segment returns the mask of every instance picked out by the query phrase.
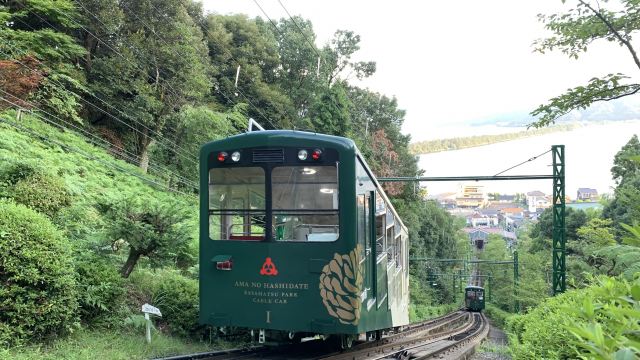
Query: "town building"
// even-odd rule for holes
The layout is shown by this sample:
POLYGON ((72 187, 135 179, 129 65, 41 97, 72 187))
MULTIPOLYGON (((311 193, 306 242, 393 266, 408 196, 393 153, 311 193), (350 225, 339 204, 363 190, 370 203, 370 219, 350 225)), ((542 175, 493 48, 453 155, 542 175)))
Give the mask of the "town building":
POLYGON ((527 204, 529 212, 536 212, 537 209, 545 209, 551 207, 552 204, 548 197, 542 192, 537 190, 533 191, 527 193, 526 196, 527 204))
POLYGON ((582 201, 596 201, 600 198, 596 189, 588 188, 579 188, 577 191, 577 200, 582 201))
POLYGON ((456 206, 461 207, 471 207, 475 208, 484 207, 488 202, 488 196, 484 190, 484 186, 480 185, 462 185, 460 188, 456 198, 456 206))

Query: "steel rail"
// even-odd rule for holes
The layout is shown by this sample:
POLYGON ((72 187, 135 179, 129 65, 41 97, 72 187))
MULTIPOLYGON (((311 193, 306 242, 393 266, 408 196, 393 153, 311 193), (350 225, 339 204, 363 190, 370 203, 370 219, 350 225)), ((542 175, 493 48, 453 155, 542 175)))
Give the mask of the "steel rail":
POLYGON ((405 356, 414 359, 430 359, 461 345, 465 344, 479 337, 482 338, 486 337, 488 323, 483 314, 474 314, 472 317, 472 321, 463 329, 445 339, 440 339, 437 341, 426 342, 408 347, 400 349, 392 353, 370 359, 373 360, 377 360, 387 358, 391 356, 405 356), (444 346, 433 350, 429 350, 425 353, 418 352, 413 354, 410 353, 410 350, 416 350, 429 345, 433 345, 438 342, 443 342, 444 346), (455 341, 448 344, 444 341, 455 341), (462 336, 461 338, 457 339, 455 338, 462 336))
POLYGON ((370 346, 363 348, 356 348, 350 351, 344 352, 337 354, 330 354, 320 359, 329 360, 348 360, 384 358, 399 352, 413 344, 419 343, 423 347, 427 341, 434 343, 440 341, 457 333, 465 331, 471 326, 472 322, 469 322, 469 313, 460 312, 456 312, 459 316, 449 321, 441 324, 434 328, 427 328, 421 331, 413 332, 411 338, 406 340, 385 342, 378 342, 370 346), (450 324, 456 324, 465 317, 467 318, 461 325, 449 330, 437 330, 444 328, 450 324), (418 336, 422 333, 436 331, 435 333, 424 336, 418 336))

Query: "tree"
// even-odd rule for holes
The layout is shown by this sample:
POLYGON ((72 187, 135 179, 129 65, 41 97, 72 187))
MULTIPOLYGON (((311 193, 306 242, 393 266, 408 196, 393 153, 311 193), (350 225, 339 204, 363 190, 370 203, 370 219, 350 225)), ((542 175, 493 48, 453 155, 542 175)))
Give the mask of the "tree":
POLYGON ((350 131, 351 125, 349 110, 350 104, 342 84, 337 84, 327 89, 317 98, 310 111, 310 118, 315 130, 319 132, 340 136, 348 136, 350 131))
MULTIPOLYGON (((533 241, 531 248, 532 252, 540 251, 550 246, 550 240, 553 235, 553 221, 552 210, 550 207, 549 209, 545 209, 531 230, 531 237, 533 241)), ((565 229, 567 241, 575 240, 578 239, 578 229, 586 224, 588 220, 588 216, 586 212, 582 210, 576 210, 568 206, 565 211, 565 229)))
MULTIPOLYGON (((352 134, 360 150, 367 158, 377 176, 415 176, 421 173, 417 165, 417 158, 409 152, 410 136, 400 132, 406 112, 398 107, 397 100, 372 91, 355 87, 348 87, 349 98, 352 103, 350 114, 353 129, 352 134)), ((385 184, 385 188, 391 191, 392 195, 414 196, 411 186, 399 182, 385 184)))
MULTIPOLYGON (((215 112, 204 106, 186 106, 168 120, 168 126, 173 132, 166 134, 175 144, 189 153, 197 154, 201 146, 206 143, 236 134, 240 128, 246 127, 246 119, 242 113, 243 109, 239 106, 228 112, 215 112)), ((199 177, 198 167, 194 166, 193 162, 181 157, 173 158, 174 155, 171 150, 164 147, 155 147, 153 153, 154 158, 166 164, 172 164, 172 168, 177 171, 181 178, 171 178, 176 183, 192 192, 193 189, 187 186, 187 179, 197 184, 199 177)))
MULTIPOLYGON (((376 70, 376 63, 372 61, 366 61, 352 62, 351 58, 360 48, 360 36, 352 31, 346 30, 337 30, 334 34, 334 36, 329 45, 325 46, 324 51, 324 59, 328 67, 326 71, 328 77, 326 82, 330 85, 339 79, 339 75, 349 68, 350 74, 354 73, 359 80, 370 76, 374 74, 376 70)), ((347 78, 341 80, 349 80, 347 78)))
POLYGON ((614 165, 611 170, 613 178, 618 185, 615 190, 613 200, 607 204, 603 210, 603 216, 613 221, 615 229, 616 238, 620 241, 623 237, 627 236, 627 230, 624 229, 621 224, 625 224, 633 226, 640 218, 640 165, 635 159, 640 153, 640 144, 635 134, 629 141, 615 156, 614 161, 614 165))
POLYGON ((226 16, 210 14, 201 23, 206 34, 206 40, 209 47, 209 55, 213 70, 214 82, 213 95, 219 103, 231 108, 239 103, 252 104, 247 110, 248 115, 258 120, 266 127, 290 127, 294 124, 290 120, 296 117, 292 102, 284 93, 278 85, 276 80, 281 71, 279 67, 280 61, 278 53, 278 45, 272 32, 267 25, 260 19, 248 19, 244 14, 226 16), (235 82, 238 66, 240 66, 237 88, 235 82), (269 121, 275 122, 272 126, 269 121))
POLYGON ((1 88, 11 94, 2 96, 21 106, 29 105, 23 101, 29 101, 48 113, 61 118, 78 122, 82 121, 78 114, 81 108, 78 94, 86 91, 83 77, 73 62, 85 55, 85 49, 77 43, 72 34, 81 26, 74 19, 79 15, 72 0, 25 0, 5 2, 6 6, 0 6, 0 60, 10 60, 0 64, 1 82, 12 85, 1 88))
MULTIPOLYGON (((26 56, 17 61, 7 60, 0 60, 0 88, 14 96, 10 100, 20 106, 26 108, 31 108, 30 103, 26 101, 39 86, 45 74, 39 68, 38 60, 31 56, 26 56)), ((2 102, 0 105, 0 111, 10 107, 11 103, 2 102)))
POLYGON ((629 180, 631 177, 639 175, 640 167, 640 162, 636 161, 634 157, 640 156, 640 142, 637 135, 635 133, 631 138, 614 157, 614 165, 611 169, 613 180, 619 185, 623 185, 624 180, 629 180))
MULTIPOLYGON (((637 19, 637 15, 640 11, 640 3, 635 0, 621 0, 622 9, 605 8, 603 4, 582 0, 578 0, 576 6, 563 13, 548 15, 539 15, 540 21, 544 23, 546 28, 552 32, 554 36, 535 41, 536 51, 543 53, 558 49, 571 58, 575 59, 584 54, 592 43, 603 40, 615 43, 626 49, 629 56, 640 71, 640 60, 632 43, 633 36, 640 28, 640 23, 637 19)), ((530 126, 543 127, 554 123, 557 119, 573 110, 584 109, 596 102, 609 101, 636 94, 640 91, 640 84, 631 82, 629 77, 620 73, 611 73, 604 76, 591 78, 586 85, 576 87, 568 90, 563 94, 550 99, 548 103, 540 106, 530 113, 539 119, 530 126)))
MULTIPOLYGON (((146 0, 120 2, 123 15, 123 21, 112 36, 115 41, 109 41, 102 50, 96 53, 89 75, 92 90, 126 115, 120 122, 100 114, 93 121, 94 125, 102 125, 114 130, 124 138, 129 140, 139 161, 139 165, 145 172, 149 164, 149 146, 161 137, 167 126, 167 120, 185 105, 199 103, 211 87, 208 77, 209 69, 206 46, 203 41, 203 34, 188 13, 184 1, 176 0, 151 1, 146 0)), ((196 154, 185 154, 177 148, 171 148, 177 156, 196 158, 196 154)), ((124 117, 118 112, 117 117, 124 117)))
POLYGON ((106 236, 112 247, 117 248, 120 243, 124 241, 129 247, 128 257, 120 272, 122 277, 127 278, 134 269, 139 259, 143 256, 148 257, 155 264, 178 258, 181 251, 185 251, 189 240, 188 231, 182 224, 188 219, 180 209, 180 205, 168 199, 139 199, 127 198, 121 201, 106 206, 107 229, 106 236))

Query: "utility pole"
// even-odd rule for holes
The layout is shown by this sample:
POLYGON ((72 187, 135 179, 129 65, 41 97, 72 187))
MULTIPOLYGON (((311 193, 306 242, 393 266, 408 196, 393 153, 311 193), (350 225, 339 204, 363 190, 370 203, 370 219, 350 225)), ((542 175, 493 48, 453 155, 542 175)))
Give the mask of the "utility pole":
POLYGON ((519 314, 520 310, 520 306, 518 296, 519 277, 518 254, 517 250, 514 250, 513 254, 514 278, 514 312, 519 314))
MULTIPOLYGON (((474 181, 501 181, 524 180, 538 180, 549 179, 553 181, 553 205, 552 209, 553 213, 553 237, 552 260, 553 267, 552 284, 552 291, 554 295, 566 291, 566 251, 565 204, 566 199, 565 178, 565 145, 553 145, 549 151, 534 157, 524 162, 492 176, 451 176, 429 177, 422 176, 414 177, 382 177, 377 179, 378 182, 411 182, 474 181), (533 160, 548 152, 552 152, 553 172, 551 175, 499 175, 525 163, 533 160)), ((468 263, 474 263, 471 261, 463 262, 466 273, 468 263)), ((461 262, 465 260, 460 259, 461 262)))
POLYGON ((553 237, 552 242, 553 247, 552 251, 553 277, 553 294, 562 293, 566 291, 566 244, 565 221, 565 153, 564 145, 552 145, 553 167, 553 237))

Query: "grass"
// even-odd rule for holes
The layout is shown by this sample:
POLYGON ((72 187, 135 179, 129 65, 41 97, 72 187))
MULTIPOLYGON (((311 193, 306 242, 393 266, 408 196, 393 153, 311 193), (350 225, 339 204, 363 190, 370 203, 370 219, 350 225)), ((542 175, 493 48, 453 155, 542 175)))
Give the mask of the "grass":
POLYGON ((510 355, 510 352, 508 346, 495 344, 491 341, 483 341, 478 350, 479 353, 492 353, 504 355, 510 355))
POLYGON ((458 308, 459 308, 458 304, 448 304, 431 306, 429 305, 424 305, 410 304, 409 309, 410 322, 417 322, 441 316, 456 310, 458 308))
POLYGON ((151 344, 147 344, 143 332, 135 332, 108 330, 85 330, 64 338, 55 340, 48 344, 43 344, 0 350, 0 360, 27 360, 95 360, 99 359, 112 360, 146 359, 183 354, 210 351, 232 347, 230 343, 215 340, 212 344, 191 342, 175 337, 170 337, 158 332, 153 332, 151 344))

